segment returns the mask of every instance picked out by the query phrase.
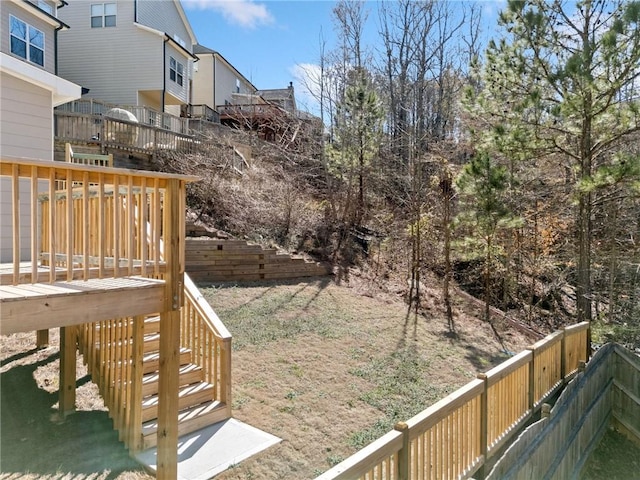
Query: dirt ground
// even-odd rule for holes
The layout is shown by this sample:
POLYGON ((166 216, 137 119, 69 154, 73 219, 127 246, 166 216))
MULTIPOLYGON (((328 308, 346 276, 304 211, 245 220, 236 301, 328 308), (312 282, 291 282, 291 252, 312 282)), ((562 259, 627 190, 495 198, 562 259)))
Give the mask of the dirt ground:
MULTIPOLYGON (((303 281, 212 286, 200 289, 233 335, 233 417, 282 438, 283 442, 219 475, 218 479, 312 479, 390 429, 394 422, 408 418, 508 357, 508 352, 518 352, 533 341, 522 334, 501 329, 506 354, 487 324, 475 318, 481 312, 461 299, 454 299, 456 335, 449 334, 436 291, 426 291, 427 316, 409 315, 400 297, 370 290, 362 282, 339 285, 325 277, 303 281)), ((147 477, 129 457, 112 426, 95 387, 78 364, 78 411, 61 423, 56 418, 58 362, 58 337, 52 330, 51 347, 35 351, 35 333, 13 335, 0 338, 1 437, 0 479, 34 478, 77 479, 142 479, 147 477)))
POLYGON ((640 445, 633 442, 623 435, 615 430, 608 430, 603 437, 598 446, 585 464, 580 480, 640 480, 640 445))

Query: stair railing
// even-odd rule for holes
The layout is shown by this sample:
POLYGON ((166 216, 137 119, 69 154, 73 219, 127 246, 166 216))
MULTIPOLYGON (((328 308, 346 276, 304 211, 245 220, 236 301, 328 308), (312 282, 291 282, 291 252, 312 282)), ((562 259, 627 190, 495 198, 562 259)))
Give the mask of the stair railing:
POLYGON ((192 353, 192 362, 202 368, 204 372, 204 379, 215 387, 213 400, 219 402, 225 406, 227 419, 231 417, 231 346, 232 336, 187 274, 184 273, 184 305, 181 310, 181 346, 190 349, 192 353))

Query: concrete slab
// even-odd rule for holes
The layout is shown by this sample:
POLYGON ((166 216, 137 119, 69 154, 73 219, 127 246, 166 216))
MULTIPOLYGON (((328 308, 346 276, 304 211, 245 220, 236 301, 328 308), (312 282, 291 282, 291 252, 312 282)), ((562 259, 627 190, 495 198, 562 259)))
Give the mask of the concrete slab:
MULTIPOLYGON (((179 438, 178 445, 178 480, 208 480, 232 466, 280 442, 281 439, 235 419, 229 419, 179 438)), ((135 455, 136 459, 152 472, 156 472, 157 462, 157 448, 152 448, 135 455)))

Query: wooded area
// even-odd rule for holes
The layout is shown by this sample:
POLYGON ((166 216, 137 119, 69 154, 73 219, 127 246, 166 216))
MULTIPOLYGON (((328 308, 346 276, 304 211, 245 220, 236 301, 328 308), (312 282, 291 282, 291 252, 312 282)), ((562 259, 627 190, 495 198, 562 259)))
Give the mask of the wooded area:
MULTIPOLYGON (((273 188, 262 174, 255 190, 245 194, 251 172, 235 187, 219 172, 198 170, 205 180, 190 187, 189 203, 199 215, 233 234, 259 237, 293 249, 305 249, 343 266, 357 264, 383 285, 391 278, 407 280, 406 299, 416 313, 422 312, 424 283, 433 272, 440 280, 449 318, 448 329, 455 332, 455 313, 448 293, 454 283, 486 302, 485 315, 489 322, 496 307, 541 332, 581 320, 593 320, 596 342, 613 338, 635 347, 640 339, 640 2, 587 0, 571 4, 533 0, 507 2, 495 28, 486 24, 479 4, 405 0, 377 5, 375 12, 364 2, 341 0, 334 9, 334 25, 339 47, 329 50, 322 35, 319 40, 319 73, 307 75, 308 89, 317 95, 322 123, 327 126, 322 141, 305 140, 302 150, 288 151, 285 146, 253 143, 253 157, 270 161, 270 176, 283 183, 273 188), (270 214, 258 203, 263 196, 274 208, 270 214), (375 46, 365 31, 373 25, 377 32, 375 46)), ((168 167, 194 172, 174 158, 168 167)), ((202 167, 208 160, 198 158, 189 163, 202 167)))

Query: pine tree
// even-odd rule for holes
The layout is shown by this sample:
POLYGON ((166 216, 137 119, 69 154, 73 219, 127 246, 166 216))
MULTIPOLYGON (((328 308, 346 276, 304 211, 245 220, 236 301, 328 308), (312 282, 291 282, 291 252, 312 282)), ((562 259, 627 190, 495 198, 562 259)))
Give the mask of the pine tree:
POLYGON ((590 320, 592 316, 592 223, 595 190, 584 187, 603 169, 616 168, 615 154, 625 142, 638 142, 638 137, 634 135, 640 128, 640 2, 585 0, 573 3, 556 0, 509 0, 499 19, 501 36, 489 43, 481 78, 482 88, 478 96, 471 99, 472 111, 485 128, 484 147, 502 154, 514 165, 537 156, 554 155, 560 160, 559 171, 566 174, 567 180, 573 187, 576 207, 575 218, 575 239, 577 311, 578 320, 590 320))
POLYGON ((484 261, 484 278, 485 320, 491 324, 490 308, 491 302, 492 271, 496 255, 500 250, 499 246, 495 241, 497 235, 501 230, 514 228, 518 226, 519 220, 508 208, 506 199, 509 175, 505 166, 499 165, 487 152, 480 152, 465 166, 455 182, 462 195, 461 212, 457 218, 457 223, 467 227, 472 235, 464 243, 465 250, 472 253, 477 252, 479 248, 484 261))

